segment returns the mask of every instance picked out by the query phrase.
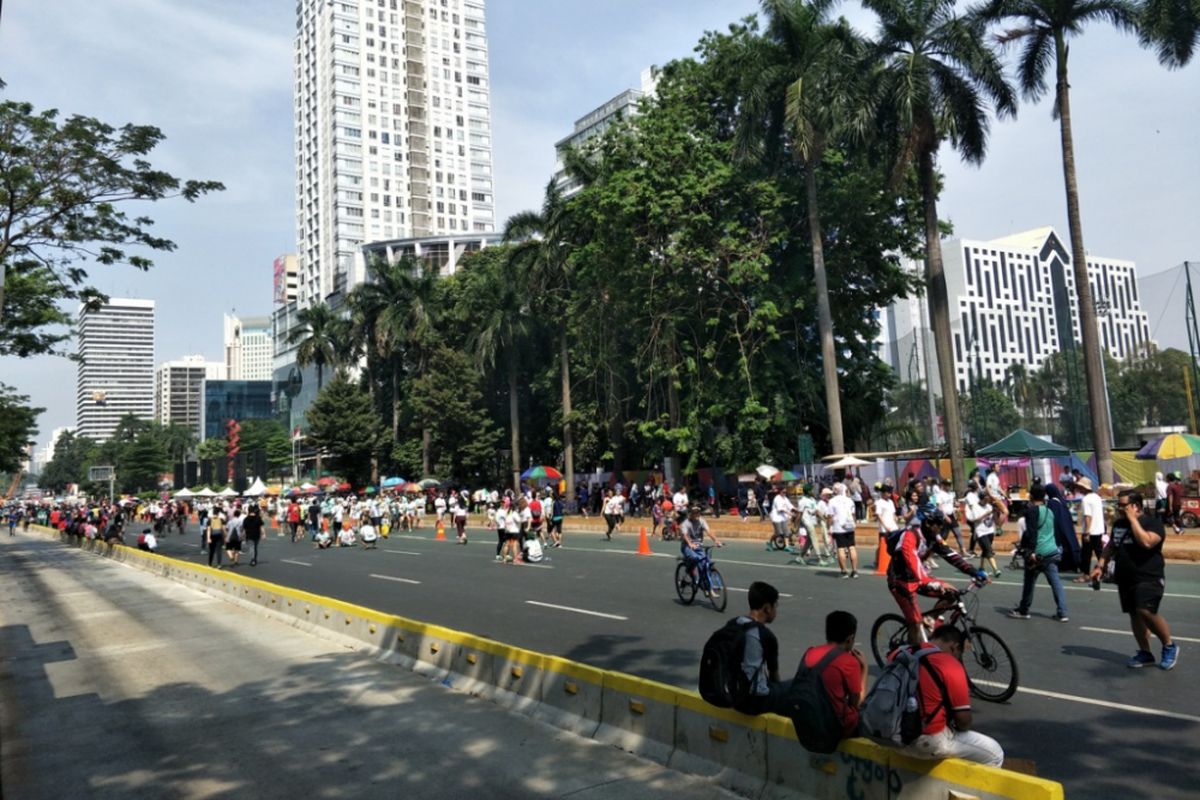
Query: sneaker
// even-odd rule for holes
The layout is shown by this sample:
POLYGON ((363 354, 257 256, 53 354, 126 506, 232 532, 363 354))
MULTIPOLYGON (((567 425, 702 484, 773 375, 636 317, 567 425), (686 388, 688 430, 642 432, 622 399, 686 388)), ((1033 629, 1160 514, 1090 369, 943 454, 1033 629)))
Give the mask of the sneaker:
POLYGON ((1069 617, 1064 614, 1055 613, 1053 619, 1058 622, 1063 623, 1069 622, 1069 617))
POLYGON ((993 577, 998 578, 1002 577, 1002 573, 1000 570, 996 570, 993 574, 993 577))
POLYGON ((860 576, 856 570, 850 573, 850 578, 855 579, 856 579, 860 576))
POLYGON ((496 562, 501 562, 504 560, 504 556, 498 555, 494 558, 496 562))
MULTIPOLYGON (((1149 651, 1139 650, 1125 663, 1128 668, 1136 669, 1151 665, 1155 663, 1155 659, 1149 651)), ((1175 654, 1172 654, 1172 664, 1173 666, 1175 654)), ((1164 659, 1166 655, 1164 647, 1164 659)))
POLYGON ((843 571, 840 575, 841 580, 842 579, 846 579, 850 578, 850 574, 843 571))
POLYGON ((1178 658, 1179 646, 1175 644, 1163 647, 1162 657, 1159 665, 1162 670, 1169 670, 1174 668, 1178 658))
POLYGON ((1009 611, 1007 615, 1009 618, 1027 620, 1031 619, 1031 615, 1029 613, 1018 608, 1014 608, 1009 611))

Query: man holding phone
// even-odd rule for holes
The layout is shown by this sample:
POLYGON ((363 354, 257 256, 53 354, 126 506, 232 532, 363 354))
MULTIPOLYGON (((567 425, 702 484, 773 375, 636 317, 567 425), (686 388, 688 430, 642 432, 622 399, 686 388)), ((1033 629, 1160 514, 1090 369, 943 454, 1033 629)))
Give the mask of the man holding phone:
POLYGON ((1111 537, 1091 575, 1093 585, 1097 586, 1109 562, 1115 558, 1115 575, 1122 611, 1130 616, 1132 630, 1139 649, 1127 662, 1128 668, 1140 668, 1156 663, 1150 650, 1149 633, 1153 633, 1162 643, 1162 657, 1158 664, 1161 669, 1171 670, 1177 662, 1179 647, 1172 640, 1167 621, 1158 612, 1165 589, 1165 564, 1162 553, 1165 534, 1163 523, 1156 515, 1144 511, 1144 502, 1140 493, 1126 489, 1119 494, 1111 537))

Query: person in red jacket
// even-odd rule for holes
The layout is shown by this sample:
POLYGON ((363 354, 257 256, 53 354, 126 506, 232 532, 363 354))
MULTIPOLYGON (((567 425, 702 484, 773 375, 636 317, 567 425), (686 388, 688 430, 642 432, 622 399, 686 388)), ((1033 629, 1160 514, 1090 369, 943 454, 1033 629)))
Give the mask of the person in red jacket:
POLYGON ((924 502, 910 525, 896 534, 898 541, 889 540, 888 546, 892 556, 887 572, 888 587, 907 623, 910 643, 917 646, 925 640, 922 613, 917 604, 916 595, 939 598, 932 612, 934 616, 953 605, 958 592, 952 584, 932 578, 925 569, 923 561, 931 556, 938 556, 982 585, 989 581, 985 570, 978 570, 945 543, 942 534, 945 524, 945 517, 932 503, 924 502))

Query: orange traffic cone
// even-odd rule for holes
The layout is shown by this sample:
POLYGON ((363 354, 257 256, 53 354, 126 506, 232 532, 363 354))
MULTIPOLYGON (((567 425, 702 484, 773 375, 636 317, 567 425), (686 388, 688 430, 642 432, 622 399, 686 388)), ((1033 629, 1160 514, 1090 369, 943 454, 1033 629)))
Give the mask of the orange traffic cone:
POLYGON ((443 522, 439 520, 436 527, 436 533, 435 540, 442 541, 446 540, 445 528, 443 522))
POLYGON ((887 550, 885 537, 880 536, 879 540, 875 570, 875 575, 885 575, 890 565, 890 556, 887 550))
POLYGON ((638 555, 653 555, 651 550, 649 544, 646 528, 641 525, 639 533, 639 542, 637 552, 638 555))

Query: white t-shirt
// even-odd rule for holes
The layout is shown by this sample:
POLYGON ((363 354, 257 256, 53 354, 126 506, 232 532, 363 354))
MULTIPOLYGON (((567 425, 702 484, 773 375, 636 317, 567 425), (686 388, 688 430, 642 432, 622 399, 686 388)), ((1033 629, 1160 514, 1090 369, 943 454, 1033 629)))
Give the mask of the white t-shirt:
POLYGON ((606 500, 603 513, 609 515, 618 516, 623 513, 624 507, 623 497, 620 495, 614 495, 606 500))
POLYGON ((446 501, 444 497, 438 496, 434 501, 434 507, 438 514, 442 514, 446 511, 447 505, 446 501))
POLYGON ((853 500, 845 495, 835 495, 829 502, 829 508, 832 519, 831 528, 833 533, 845 533, 854 532, 856 526, 855 519, 855 508, 853 500))
POLYGON ((998 497, 1002 497, 1002 491, 998 472, 992 470, 988 475, 986 481, 986 486, 988 493, 998 497))
POLYGON ((378 537, 377 533, 373 525, 368 522, 368 523, 363 524, 360 530, 360 535, 364 542, 374 542, 378 537))
POLYGON ((1083 498, 1081 504, 1081 518, 1090 518, 1090 527, 1084 532, 1090 536, 1102 536, 1106 533, 1105 526, 1103 504, 1102 498, 1095 492, 1088 492, 1083 498))
POLYGON ((953 517, 956 511, 956 500, 954 492, 938 487, 935 491, 935 501, 940 511, 948 517, 953 517))
POLYGON ((783 492, 778 492, 772 502, 769 516, 772 523, 780 523, 787 522, 790 518, 791 513, 794 511, 794 507, 790 500, 783 492))
POLYGON ((686 511, 689 505, 689 499, 686 493, 687 492, 679 491, 673 495, 672 501, 676 510, 681 512, 686 511))
POLYGON ((880 495, 874 502, 874 509, 879 525, 880 532, 887 533, 897 530, 896 519, 896 508, 894 503, 891 498, 885 495, 880 495))

